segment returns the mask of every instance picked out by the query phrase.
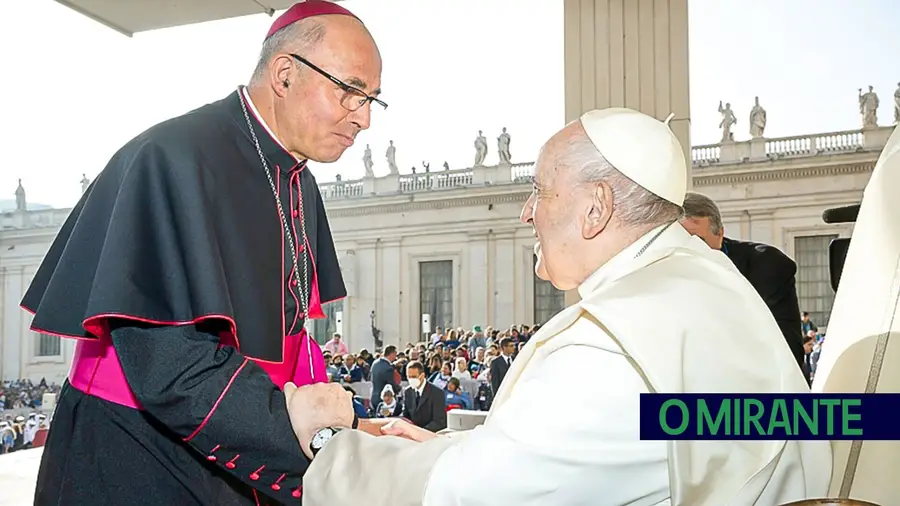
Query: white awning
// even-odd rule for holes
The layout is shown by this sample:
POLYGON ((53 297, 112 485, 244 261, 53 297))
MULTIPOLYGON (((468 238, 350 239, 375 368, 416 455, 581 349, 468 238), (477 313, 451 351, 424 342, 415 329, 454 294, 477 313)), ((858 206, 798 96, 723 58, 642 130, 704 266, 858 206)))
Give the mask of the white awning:
POLYGON ((56 0, 57 2, 121 33, 130 36, 136 33, 159 29, 263 13, 270 14, 289 7, 298 0, 110 0, 56 0))

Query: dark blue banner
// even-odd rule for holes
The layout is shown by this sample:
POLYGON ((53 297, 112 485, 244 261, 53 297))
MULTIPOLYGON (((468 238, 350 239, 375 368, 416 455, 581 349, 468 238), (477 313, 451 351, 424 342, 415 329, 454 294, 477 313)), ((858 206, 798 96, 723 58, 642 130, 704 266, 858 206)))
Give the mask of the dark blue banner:
POLYGON ((900 440, 900 418, 896 415, 900 404, 900 394, 640 394, 641 440, 900 440))

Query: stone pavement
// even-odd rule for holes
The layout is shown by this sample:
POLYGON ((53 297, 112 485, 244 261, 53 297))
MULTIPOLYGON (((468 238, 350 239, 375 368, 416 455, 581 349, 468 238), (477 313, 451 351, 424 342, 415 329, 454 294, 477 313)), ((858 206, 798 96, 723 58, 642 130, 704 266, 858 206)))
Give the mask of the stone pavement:
POLYGON ((9 454, 0 455, 0 506, 27 506, 33 504, 33 495, 42 453, 42 447, 14 452, 9 454))

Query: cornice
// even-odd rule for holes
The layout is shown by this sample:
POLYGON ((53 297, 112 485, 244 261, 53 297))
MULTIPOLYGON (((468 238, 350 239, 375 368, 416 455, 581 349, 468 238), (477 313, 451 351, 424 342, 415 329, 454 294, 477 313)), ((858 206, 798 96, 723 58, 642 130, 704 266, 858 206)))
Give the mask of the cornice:
POLYGON ((423 201, 412 200, 408 202, 362 207, 354 207, 331 209, 327 211, 329 218, 340 217, 351 217, 375 214, 398 213, 426 210, 434 210, 476 206, 493 204, 516 203, 523 203, 532 192, 523 190, 519 188, 510 188, 511 192, 467 197, 449 197, 445 199, 438 199, 423 201))
POLYGON ((790 180, 821 177, 870 173, 874 170, 875 161, 868 161, 825 166, 817 166, 794 168, 774 168, 767 170, 753 170, 736 173, 721 172, 716 174, 704 175, 694 175, 693 182, 695 187, 785 180, 790 180))

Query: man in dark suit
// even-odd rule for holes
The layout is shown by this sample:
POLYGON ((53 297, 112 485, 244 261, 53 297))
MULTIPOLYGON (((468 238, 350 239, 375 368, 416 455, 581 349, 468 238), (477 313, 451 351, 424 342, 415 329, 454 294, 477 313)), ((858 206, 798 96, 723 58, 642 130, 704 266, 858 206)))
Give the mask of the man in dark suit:
POLYGON ((408 364, 406 369, 409 385, 404 391, 403 407, 402 416, 417 426, 433 432, 437 432, 447 427, 447 420, 444 391, 425 379, 425 369, 422 363, 418 361, 413 361, 408 364))
POLYGON ((490 381, 492 391, 495 397, 511 364, 513 355, 516 349, 516 343, 510 337, 505 337, 500 340, 500 355, 490 362, 490 381))
POLYGON ((370 405, 373 410, 381 400, 381 393, 386 385, 391 385, 395 394, 400 392, 399 376, 396 372, 393 363, 397 358, 397 348, 393 345, 388 345, 384 350, 383 356, 375 361, 371 367, 370 374, 372 385, 372 390, 370 400, 370 405))
MULTIPOLYGON (((689 233, 703 239, 711 248, 721 250, 731 261, 756 290, 770 309, 779 327, 799 366, 809 381, 809 372, 804 367, 803 337, 801 331, 800 312, 795 280, 797 269, 796 263, 776 247, 764 244, 735 240, 724 237, 724 228, 720 212, 715 202, 701 194, 688 192, 683 203, 684 213, 682 224, 689 233)), ((739 331, 752 331, 752 329, 735 329, 739 331)))

